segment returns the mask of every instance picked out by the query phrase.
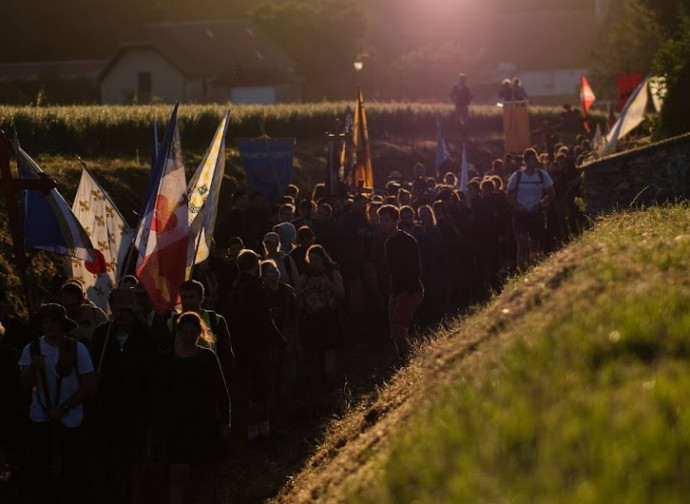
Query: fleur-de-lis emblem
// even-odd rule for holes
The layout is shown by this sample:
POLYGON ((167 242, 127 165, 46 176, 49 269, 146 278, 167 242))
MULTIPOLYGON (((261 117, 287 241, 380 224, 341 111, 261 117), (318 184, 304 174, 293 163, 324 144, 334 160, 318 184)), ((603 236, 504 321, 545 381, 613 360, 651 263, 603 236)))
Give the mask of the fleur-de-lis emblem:
POLYGON ((125 229, 124 225, 121 222, 118 226, 120 237, 124 236, 125 232, 126 232, 125 229))
POLYGON ((106 217, 109 218, 114 218, 114 210, 112 207, 108 206, 105 207, 106 217))
POLYGON ((100 201, 104 199, 103 196, 101 192, 96 190, 92 190, 91 193, 91 195, 94 201, 100 201))
POLYGON ((86 201, 79 200, 78 204, 79 204, 80 211, 82 211, 86 212, 90 210, 90 207, 88 202, 86 201))
POLYGON ((107 248, 107 241, 97 241, 98 247, 99 249, 104 250, 107 248))
POLYGON ((105 221, 103 216, 95 216, 94 219, 96 221, 96 225, 99 227, 103 227, 105 225, 105 221))

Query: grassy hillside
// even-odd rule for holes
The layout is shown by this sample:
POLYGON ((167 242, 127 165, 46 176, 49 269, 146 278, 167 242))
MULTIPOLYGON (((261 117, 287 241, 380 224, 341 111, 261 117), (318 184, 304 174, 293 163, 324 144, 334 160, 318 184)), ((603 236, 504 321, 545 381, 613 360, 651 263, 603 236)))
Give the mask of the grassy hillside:
POLYGON ((400 371, 391 383, 330 427, 329 434, 305 467, 272 502, 437 503, 441 502, 678 503, 687 502, 690 486, 690 395, 686 394, 690 379, 690 209, 686 205, 616 215, 601 221, 576 242, 515 281, 485 308, 454 323, 423 348, 411 367, 400 371))

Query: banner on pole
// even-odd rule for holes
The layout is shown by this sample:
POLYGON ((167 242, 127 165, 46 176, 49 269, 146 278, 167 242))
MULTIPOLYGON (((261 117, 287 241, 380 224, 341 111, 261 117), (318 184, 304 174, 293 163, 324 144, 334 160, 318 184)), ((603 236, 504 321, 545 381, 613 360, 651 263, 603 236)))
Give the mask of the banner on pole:
POLYGON ((521 153, 531 146, 531 133, 529 121, 529 116, 528 101, 512 101, 503 103, 504 148, 506 153, 521 153))
POLYGON ((266 137, 253 139, 243 138, 236 139, 245 170, 247 182, 251 189, 260 193, 269 203, 277 203, 292 180, 293 150, 294 138, 271 138, 266 137))

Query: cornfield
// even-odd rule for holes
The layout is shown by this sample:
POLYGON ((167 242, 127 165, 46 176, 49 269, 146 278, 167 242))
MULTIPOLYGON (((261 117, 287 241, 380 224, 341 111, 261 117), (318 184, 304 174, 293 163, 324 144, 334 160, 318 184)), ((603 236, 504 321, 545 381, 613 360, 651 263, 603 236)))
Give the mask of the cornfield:
MULTIPOLYGON (((0 128, 10 135, 15 128, 25 150, 35 153, 110 156, 137 151, 144 155, 151 152, 153 144, 153 124, 157 121, 160 138, 172 109, 172 105, 138 105, 134 106, 87 106, 21 107, 0 106, 0 128)), ((204 151, 227 106, 232 109, 229 138, 255 137, 264 133, 272 137, 290 136, 300 140, 325 138, 326 132, 339 132, 348 109, 353 109, 354 102, 332 102, 315 104, 295 104, 266 106, 250 105, 234 106, 218 104, 210 105, 181 105, 178 114, 183 146, 188 151, 204 151)), ((454 109, 448 104, 394 103, 366 102, 366 109, 370 138, 386 138, 435 137, 437 116, 450 128, 454 109)), ((501 108, 483 105, 471 108, 471 134, 477 138, 495 136, 502 133, 501 108)), ((529 111, 533 127, 538 129, 545 121, 555 125, 560 119, 561 109, 553 107, 534 107, 529 111)), ((594 120, 605 120, 603 116, 594 120)))

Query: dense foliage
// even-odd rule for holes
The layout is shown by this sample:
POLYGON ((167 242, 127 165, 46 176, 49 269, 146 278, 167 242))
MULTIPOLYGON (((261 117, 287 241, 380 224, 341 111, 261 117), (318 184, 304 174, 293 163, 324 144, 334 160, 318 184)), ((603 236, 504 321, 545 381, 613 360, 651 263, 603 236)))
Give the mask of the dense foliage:
POLYGON ((610 17, 610 22, 603 42, 596 53, 599 60, 597 76, 599 82, 613 84, 615 75, 633 71, 645 74, 655 74, 665 78, 668 97, 665 104, 661 122, 662 128, 667 135, 679 134, 690 130, 690 122, 686 119, 690 113, 690 99, 687 93, 687 76, 690 69, 686 68, 690 59, 690 0, 619 0, 619 7, 610 17))

